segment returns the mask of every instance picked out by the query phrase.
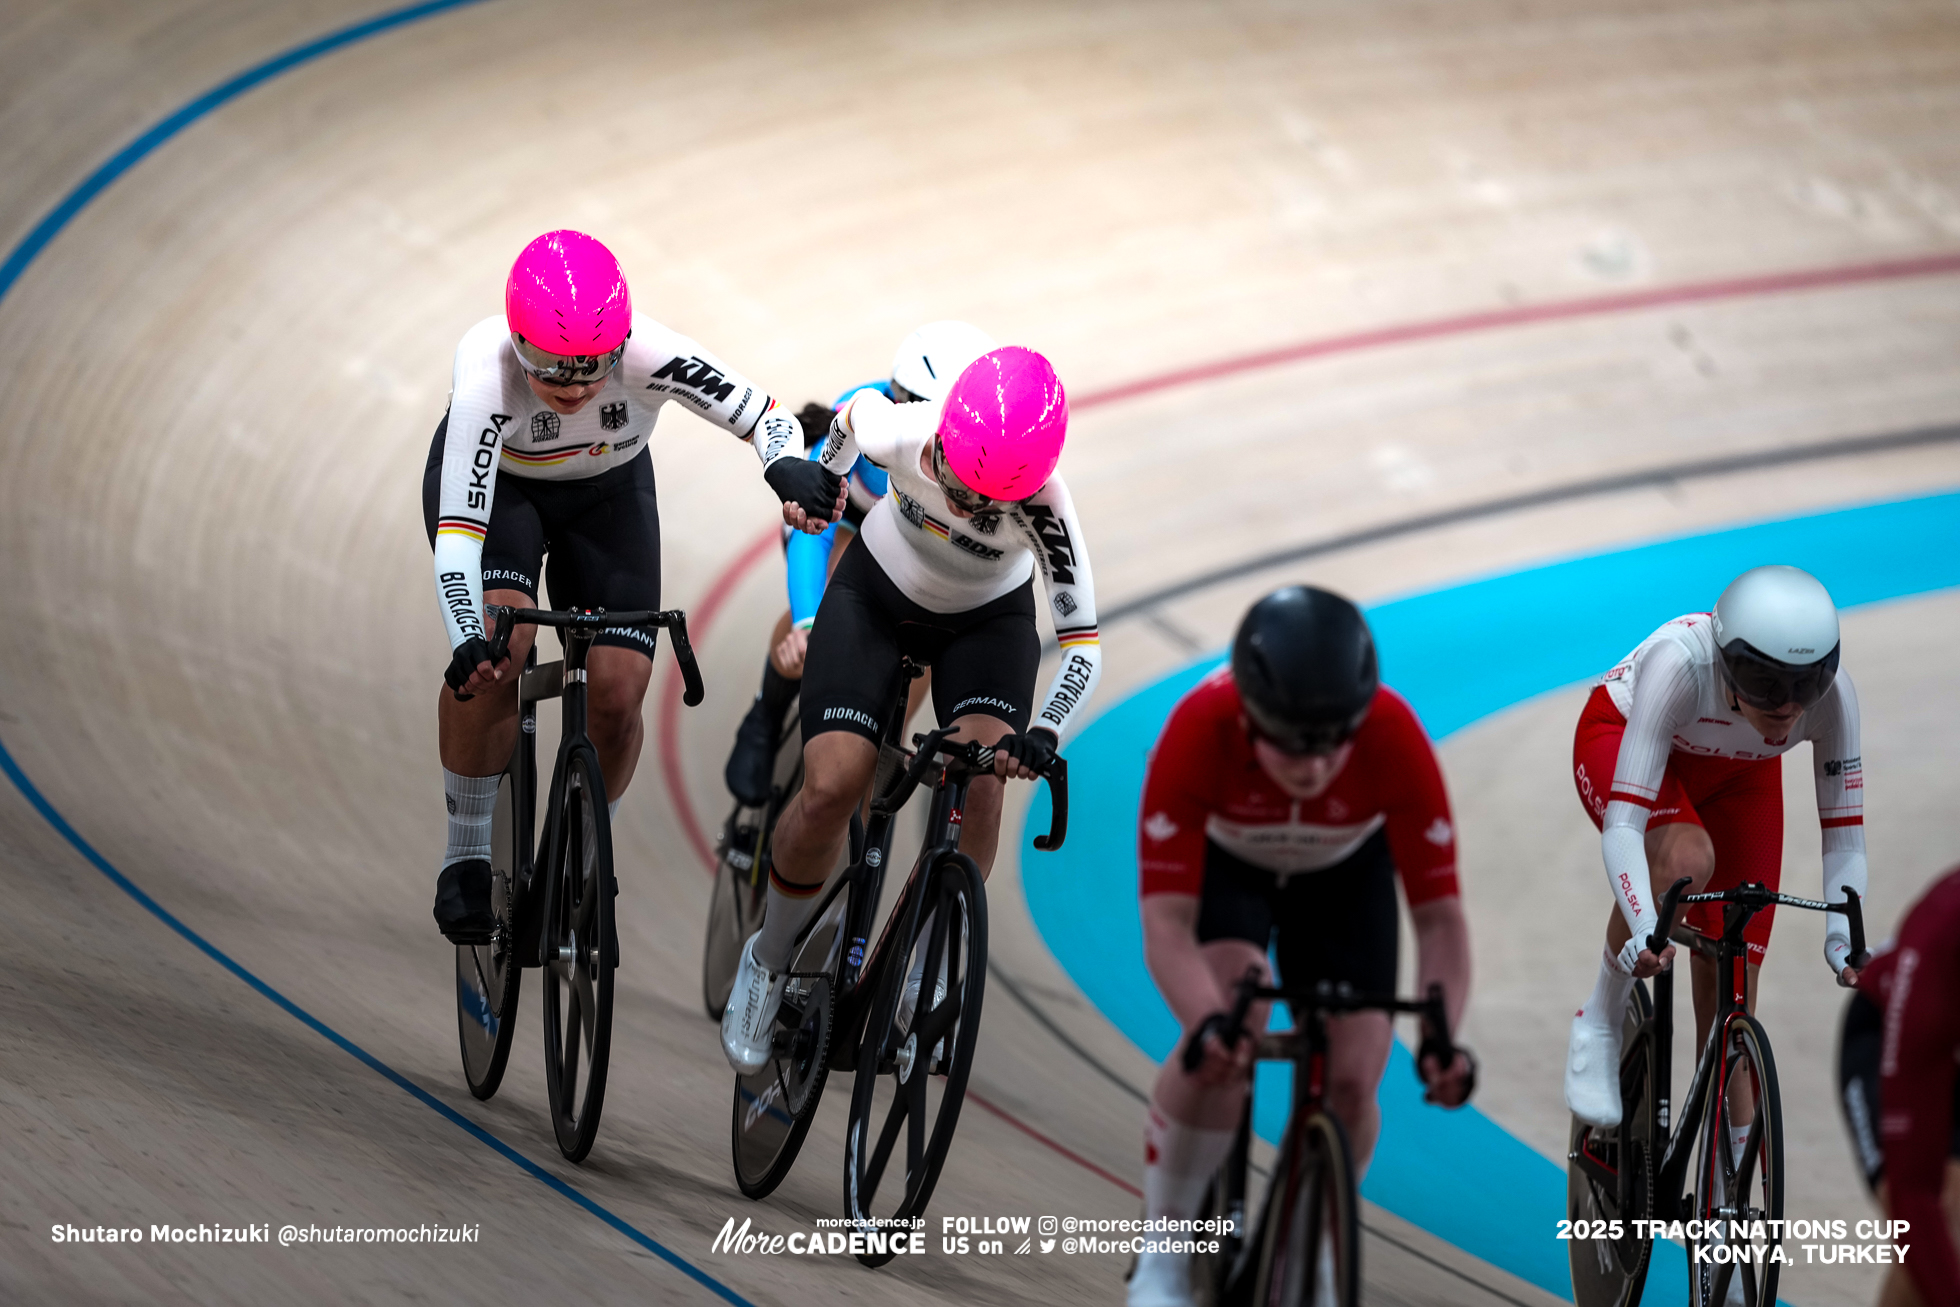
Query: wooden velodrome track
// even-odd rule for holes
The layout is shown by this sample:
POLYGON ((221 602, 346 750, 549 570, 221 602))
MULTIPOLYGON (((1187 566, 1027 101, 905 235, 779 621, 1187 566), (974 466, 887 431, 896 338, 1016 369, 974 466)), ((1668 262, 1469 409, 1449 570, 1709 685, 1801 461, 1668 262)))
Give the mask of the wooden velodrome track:
MULTIPOLYGON (((698 635, 711 696, 645 764, 620 816, 624 966, 606 1123, 585 1166, 559 1161, 544 1112, 531 998, 504 1092, 477 1105, 457 1074, 449 957, 427 915, 442 830, 431 705, 443 651, 418 510, 420 472, 458 336, 494 308, 512 252, 551 225, 593 230, 621 254, 639 303, 796 403, 876 374, 912 324, 959 315, 1052 355, 1079 402, 1066 470, 1090 533, 1105 610, 1284 547, 1601 477, 1735 455, 1734 470, 1549 501, 1253 572, 1106 620, 1104 704, 1222 642, 1248 598, 1285 576, 1377 597, 1597 546, 1960 484, 1960 441, 1946 438, 1747 468, 1749 457, 1960 422, 1960 16, 1950 3, 1103 5, 476 4, 429 15, 284 69, 132 155, 95 194, 91 170, 239 72, 373 15, 364 3, 13 3, 0 30, 0 240, 20 258, 0 271, 0 551, 10 583, 0 637, 0 736, 18 783, 1 789, 0 1298, 23 1302, 697 1300, 711 1292, 675 1261, 750 1301, 1118 1302, 1121 1258, 930 1256, 869 1274, 850 1260, 711 1257, 728 1215, 786 1232, 837 1211, 842 1108, 833 1094, 796 1174, 761 1207, 734 1192, 727 1159, 728 1075, 695 994, 706 880, 687 830, 719 819, 721 758, 781 599, 779 564, 739 565, 774 513, 750 451, 678 414, 657 441, 669 601, 723 600, 698 635), (480 1225, 471 1247, 258 1248, 54 1245, 50 1225, 480 1225), (1312 340, 1345 345, 1230 372, 1202 366, 1312 340)), ((1446 745, 1480 974, 1465 1036, 1484 1054, 1483 1110, 1548 1157, 1565 1146, 1558 1082, 1569 1004, 1583 995, 1607 898, 1565 768, 1576 690, 1498 716, 1446 745)), ((1007 856, 992 884, 993 952, 1029 1003, 992 991, 974 1093, 932 1214, 1134 1214, 1140 1106, 1037 1022, 1036 1013, 1134 1087, 1151 1068, 1071 987, 1032 930, 1007 856)), ((1865 702, 1876 935, 1953 854, 1955 598, 1950 591, 1850 616, 1845 645, 1865 702)), ((1791 1215, 1868 1216, 1827 1090, 1839 997, 1816 959, 1816 922, 1785 918, 1763 987, 1791 1121, 1791 1215)), ((1543 1291, 1371 1210, 1370 1302, 1546 1303, 1543 1291)), ((1800 1267, 1783 1281, 1791 1302, 1870 1302, 1872 1271, 1800 1267)), ((1786 885, 1815 892, 1815 811, 1794 765, 1786 885)))

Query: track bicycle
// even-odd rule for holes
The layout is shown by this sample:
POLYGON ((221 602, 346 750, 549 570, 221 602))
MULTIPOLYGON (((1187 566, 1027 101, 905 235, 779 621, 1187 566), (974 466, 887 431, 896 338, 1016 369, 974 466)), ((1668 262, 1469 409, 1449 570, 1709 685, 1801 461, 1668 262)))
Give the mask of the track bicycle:
POLYGON ((1357 992, 1346 982, 1321 981, 1309 988, 1265 987, 1257 970, 1250 970, 1238 985, 1231 1013, 1210 1015, 1187 1042, 1182 1057, 1186 1072, 1195 1072, 1202 1061, 1204 1040, 1213 1033, 1230 1048, 1242 1037, 1256 1038, 1254 1059, 1293 1062, 1292 1107, 1255 1228, 1246 1225, 1252 1101, 1250 1085, 1234 1143, 1200 1206, 1199 1220, 1215 1222, 1217 1250, 1193 1256, 1193 1284, 1203 1302, 1234 1307, 1358 1307, 1361 1281, 1359 1212, 1355 1167, 1345 1129, 1324 1103, 1328 1016, 1372 1010, 1419 1015, 1422 1034, 1415 1065, 1432 1056, 1444 1068, 1455 1062, 1442 987, 1433 983, 1422 1000, 1357 992), (1294 1017, 1293 1029, 1254 1036, 1243 1027, 1252 1003, 1270 1000, 1286 1001, 1294 1017))
POLYGON ((1849 965, 1860 968, 1868 961, 1859 895, 1847 887, 1845 902, 1834 904, 1779 893, 1756 881, 1719 892, 1683 893, 1693 881, 1683 877, 1666 891, 1647 947, 1658 956, 1667 944, 1679 905, 1723 903, 1723 933, 1712 942, 1689 930, 1681 938, 1693 951, 1716 962, 1718 1007, 1677 1123, 1670 1120, 1673 970, 1654 975, 1651 1001, 1644 981, 1635 983, 1623 1019, 1622 1124, 1607 1130, 1572 1119, 1568 1160, 1568 1248, 1575 1302, 1581 1307, 1631 1307, 1640 1302, 1651 1258, 1653 1221, 1686 1222, 1690 1307, 1717 1307, 1731 1301, 1732 1286, 1746 1307, 1774 1307, 1779 1269, 1775 1231, 1784 1211, 1784 1135, 1776 1070, 1765 1028, 1746 1008, 1746 926, 1755 913, 1776 904, 1847 915, 1852 943, 1849 965), (1748 1129, 1738 1150, 1731 1130, 1748 1129))
POLYGON ((614 911, 614 878, 607 792, 595 749, 586 734, 587 657, 594 638, 607 628, 667 629, 685 684, 684 702, 699 705, 704 691, 681 611, 552 611, 488 605, 493 664, 505 658, 512 630, 520 623, 556 627, 562 632, 564 660, 539 665, 534 646, 517 681, 521 731, 500 779, 491 826, 492 907, 496 923, 490 944, 456 946, 457 1014, 464 1075, 474 1097, 486 1101, 499 1089, 512 1043, 523 968, 542 968, 545 1077, 555 1135, 563 1156, 576 1163, 590 1152, 602 1112, 609 1057, 614 979, 619 950, 614 911), (542 837, 535 845, 537 703, 561 697, 561 738, 545 805, 542 837))
MULTIPOLYGON (((737 1183, 754 1200, 774 1191, 798 1155, 831 1070, 854 1072, 845 1148, 845 1214, 872 1236, 859 1260, 875 1268, 895 1255, 881 1240, 924 1212, 950 1147, 977 1041, 986 972, 987 924, 984 882, 976 864, 958 848, 966 794, 973 778, 993 772, 994 750, 972 742, 948 743, 952 727, 914 736, 914 750, 901 747, 907 690, 920 669, 906 658, 881 748, 867 829, 852 841, 851 862, 832 882, 793 945, 770 1061, 755 1073, 736 1077, 730 1132, 737 1183), (936 768, 924 846, 879 935, 867 952, 889 858, 895 815, 936 768), (903 1136, 903 1171, 895 1188, 883 1182, 903 1136), (918 997, 908 1010, 903 1001, 908 975, 922 977, 918 997)), ((1033 842, 1045 852, 1062 846, 1067 825, 1067 763, 1056 757, 1044 773, 1054 802, 1050 831, 1033 842)))

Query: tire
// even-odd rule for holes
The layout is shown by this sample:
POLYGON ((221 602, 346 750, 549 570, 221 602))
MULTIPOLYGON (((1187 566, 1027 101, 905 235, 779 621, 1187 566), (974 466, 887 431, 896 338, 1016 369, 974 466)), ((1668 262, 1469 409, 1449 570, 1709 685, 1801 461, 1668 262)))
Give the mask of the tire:
POLYGON ((844 927, 850 916, 853 886, 846 885, 835 896, 792 953, 779 1028, 778 1047, 770 1062, 754 1075, 736 1077, 731 1123, 731 1148, 738 1187, 749 1199, 761 1199, 774 1190, 794 1163, 816 1111, 827 1078, 835 1034, 836 1005, 832 985, 844 944, 844 927))
POLYGON ((1289 1138, 1269 1186, 1261 1227, 1261 1242, 1250 1301, 1258 1307, 1358 1307, 1361 1281, 1357 1200, 1352 1156, 1343 1128, 1332 1114, 1318 1108, 1289 1128, 1289 1138), (1331 1295, 1321 1280, 1331 1274, 1331 1295))
POLYGON ((1721 1235, 1689 1242, 1690 1303, 1695 1307, 1718 1307, 1726 1302, 1733 1280, 1741 1281, 1740 1300, 1749 1307, 1774 1307, 1779 1267, 1767 1260, 1780 1241, 1772 1237, 1744 1244, 1726 1237, 1731 1222, 1772 1222, 1783 1218, 1783 1141, 1777 1075, 1764 1028, 1751 1016, 1740 1014, 1731 1019, 1724 1051, 1723 1093, 1711 1084, 1696 1157, 1694 1214, 1703 1221, 1720 1220, 1721 1235), (1749 1127, 1749 1135, 1740 1153, 1731 1146, 1730 1125, 1749 1127), (1709 1260, 1697 1260, 1698 1248, 1709 1260))
POLYGON ((461 1057, 466 1081, 473 1096, 484 1101, 496 1094, 507 1066, 518 1005, 522 970, 516 961, 512 911, 526 851, 520 849, 513 773, 508 768, 500 778, 493 816, 491 845, 492 905, 497 924, 495 938, 490 945, 456 945, 457 1011, 461 1057))
POLYGON ((559 809, 553 816, 553 838, 545 885, 543 993, 545 1071, 554 1129, 561 1152, 570 1161, 579 1162, 589 1153, 599 1125, 607 1076, 618 943, 614 920, 614 881, 606 791, 595 752, 582 745, 567 756, 559 809))
POLYGON ((1217 1233, 1197 1233, 1195 1239, 1217 1241, 1217 1252, 1200 1251, 1193 1254, 1190 1280, 1195 1301, 1202 1307, 1236 1307, 1246 1299, 1247 1277, 1238 1273, 1245 1245, 1247 1150, 1249 1146, 1249 1101, 1247 1118, 1243 1119, 1231 1152, 1207 1188, 1198 1212, 1199 1220, 1218 1222, 1217 1233))
POLYGON ((751 809, 738 802, 723 827, 703 954, 703 1003, 709 1017, 718 1021, 724 1012, 740 961, 741 950, 750 935, 760 928, 768 878, 770 842, 776 819, 801 786, 803 776, 800 725, 793 699, 777 749, 771 801, 761 809, 751 809))
POLYGON ((1569 1265, 1576 1307, 1632 1307, 1640 1302, 1650 1262, 1652 1239, 1634 1236, 1631 1221, 1652 1219, 1654 1174, 1660 1149, 1666 1146, 1659 1127, 1655 1048, 1650 1024, 1653 1008, 1645 983, 1635 982, 1623 1020, 1621 1071, 1623 1118, 1620 1127, 1604 1131, 1572 1118, 1569 1136, 1567 1218, 1576 1224, 1621 1222, 1621 1238, 1597 1236, 1567 1240, 1569 1265), (1609 1182, 1605 1171, 1616 1177, 1625 1168, 1631 1178, 1631 1195, 1623 1205, 1617 1182, 1609 1182))
MULTIPOLYGON (((921 880, 933 914, 928 930, 880 963, 859 1048, 845 1146, 845 1215, 870 1233, 924 1213, 954 1136, 977 1041, 986 975, 987 922, 984 883, 976 865, 964 854, 950 853, 921 880), (927 973, 914 1013, 902 1035, 898 1028, 900 998, 915 955, 922 958, 927 973), (903 1131, 903 1168, 897 1185, 881 1186, 903 1131), (934 980, 944 963, 946 994, 939 998, 934 980)), ((895 1254, 875 1251, 858 1255, 866 1266, 881 1266, 895 1254)))

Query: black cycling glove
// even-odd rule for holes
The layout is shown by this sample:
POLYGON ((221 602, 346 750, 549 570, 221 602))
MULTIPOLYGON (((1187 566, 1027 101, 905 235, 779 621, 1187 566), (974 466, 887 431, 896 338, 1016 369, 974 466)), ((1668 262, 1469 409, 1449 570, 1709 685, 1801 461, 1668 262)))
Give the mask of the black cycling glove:
POLYGON ((490 646, 482 636, 470 636, 454 649, 451 662, 444 674, 445 681, 455 694, 458 701, 467 701, 475 696, 461 693, 462 688, 481 663, 492 661, 490 646))
POLYGON ((764 468, 765 480, 782 502, 798 504, 812 521, 828 523, 834 520, 841 479, 818 462, 796 457, 782 457, 764 468))
POLYGON ((1055 760, 1059 744, 1057 735, 1046 728, 1036 727, 1023 734, 1006 736, 994 746, 996 754, 1006 754, 1036 773, 1045 774, 1055 760))

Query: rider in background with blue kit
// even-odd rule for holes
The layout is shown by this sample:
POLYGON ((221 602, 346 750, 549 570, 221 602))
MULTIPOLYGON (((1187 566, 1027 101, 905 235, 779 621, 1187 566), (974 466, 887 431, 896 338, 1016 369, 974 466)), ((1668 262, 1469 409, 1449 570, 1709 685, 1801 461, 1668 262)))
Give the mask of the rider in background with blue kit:
MULTIPOLYGON (((828 579, 855 538, 866 513, 888 493, 887 474, 861 456, 847 473, 848 503, 843 517, 815 536, 784 527, 789 605, 773 630, 758 695, 737 730, 735 743, 725 767, 725 781, 731 793, 744 804, 758 808, 769 800, 776 751, 787 711, 800 690, 809 635, 828 579)), ((893 359, 890 378, 848 388, 828 407, 812 401, 798 413, 808 457, 815 461, 834 414, 859 390, 874 390, 896 403, 924 400, 938 402, 966 366, 997 344, 982 330, 960 320, 943 320, 923 325, 907 335, 893 359)), ((930 682, 922 677, 913 687, 910 708, 915 711, 930 682)))

